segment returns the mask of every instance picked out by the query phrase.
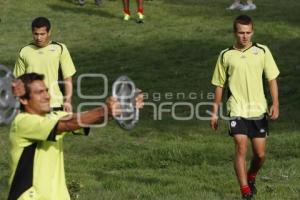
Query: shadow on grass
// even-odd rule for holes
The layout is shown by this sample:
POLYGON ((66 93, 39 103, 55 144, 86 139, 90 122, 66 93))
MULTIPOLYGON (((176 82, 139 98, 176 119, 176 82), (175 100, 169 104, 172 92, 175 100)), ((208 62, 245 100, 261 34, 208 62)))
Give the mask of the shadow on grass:
POLYGON ((176 183, 174 181, 164 180, 163 180, 153 177, 144 177, 140 175, 133 176, 135 175, 130 176, 126 175, 128 176, 117 175, 103 171, 95 171, 93 172, 97 179, 105 182, 106 179, 112 179, 119 182, 121 181, 132 182, 139 184, 152 185, 165 185, 163 186, 174 184, 176 183))
POLYGON ((168 8, 169 12, 172 12, 172 5, 177 5, 181 6, 175 13, 180 16, 201 16, 207 18, 211 18, 212 17, 216 18, 220 17, 224 18, 224 16, 228 17, 232 17, 232 20, 237 16, 241 14, 245 14, 249 15, 254 18, 254 21, 259 21, 272 23, 277 22, 284 22, 287 24, 296 25, 300 25, 299 8, 300 4, 299 1, 295 1, 287 3, 282 2, 274 4, 274 0, 269 0, 259 1, 256 3, 257 7, 257 10, 246 12, 236 10, 232 11, 226 9, 233 1, 222 1, 192 0, 163 0, 165 4, 171 5, 168 8), (195 6, 199 7, 199 9, 194 9, 195 6))
POLYGON ((71 12, 76 14, 80 14, 93 15, 108 18, 117 18, 119 19, 120 17, 114 15, 108 12, 104 11, 100 9, 92 9, 84 7, 79 7, 76 5, 73 6, 75 7, 64 6, 53 4, 48 4, 48 7, 54 11, 65 12, 71 12))

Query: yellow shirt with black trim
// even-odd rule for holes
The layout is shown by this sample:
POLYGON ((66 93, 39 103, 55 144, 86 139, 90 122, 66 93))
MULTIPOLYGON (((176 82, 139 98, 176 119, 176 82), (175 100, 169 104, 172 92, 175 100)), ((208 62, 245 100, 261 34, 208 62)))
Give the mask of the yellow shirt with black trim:
POLYGON ((65 44, 60 43, 52 41, 47 46, 42 48, 38 47, 32 43, 24 47, 20 50, 19 55, 16 61, 14 69, 14 75, 17 77, 27 73, 35 72, 36 73, 42 74, 46 77, 44 81, 49 90, 51 98, 50 103, 51 107, 58 107, 62 106, 63 102, 63 95, 59 87, 58 81, 60 78, 63 79, 73 76, 76 72, 75 67, 72 60, 69 52, 65 44))
MULTIPOLYGON (((66 133, 56 134, 56 128, 59 120, 69 114, 65 112, 60 111, 50 113, 44 116, 26 113, 19 113, 12 123, 9 137, 10 145, 10 164, 11 174, 9 180, 10 190, 8 200, 62 200, 69 200, 70 196, 67 189, 65 178, 64 164, 63 147, 63 138, 66 133)), ((88 129, 79 129, 74 132, 74 134, 83 134, 87 135, 89 131, 88 129)))
POLYGON ((277 78, 279 74, 278 68, 268 47, 264 45, 253 43, 251 47, 243 51, 237 50, 232 47, 224 50, 219 55, 212 78, 212 84, 221 87, 225 87, 228 83, 229 95, 227 102, 227 110, 230 116, 238 116, 248 118, 261 116, 263 114, 267 112, 267 101, 264 93, 263 76, 269 81, 277 78))

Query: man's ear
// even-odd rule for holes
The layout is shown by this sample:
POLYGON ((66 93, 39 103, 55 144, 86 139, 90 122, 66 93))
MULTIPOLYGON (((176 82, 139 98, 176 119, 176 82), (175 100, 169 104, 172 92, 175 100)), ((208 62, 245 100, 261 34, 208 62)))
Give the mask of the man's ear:
POLYGON ((28 99, 22 98, 19 99, 21 104, 25 106, 26 105, 28 105, 28 99))

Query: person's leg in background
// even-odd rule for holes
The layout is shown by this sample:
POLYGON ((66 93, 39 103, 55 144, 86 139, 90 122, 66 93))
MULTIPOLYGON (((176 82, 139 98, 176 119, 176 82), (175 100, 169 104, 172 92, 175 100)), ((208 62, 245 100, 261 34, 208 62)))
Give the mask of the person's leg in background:
POLYGON ((242 11, 255 10, 257 8, 255 4, 254 5, 253 0, 247 0, 247 2, 241 9, 242 11))
POLYGON ((231 10, 239 10, 243 8, 243 5, 240 0, 234 0, 234 2, 226 9, 231 10))
POLYGON ((137 2, 137 8, 138 22, 141 22, 142 23, 144 19, 144 13, 143 0, 136 0, 137 2))
POLYGON ((123 0, 123 14, 124 14, 123 18, 126 22, 127 21, 130 19, 130 11, 129 4, 129 0, 123 0))

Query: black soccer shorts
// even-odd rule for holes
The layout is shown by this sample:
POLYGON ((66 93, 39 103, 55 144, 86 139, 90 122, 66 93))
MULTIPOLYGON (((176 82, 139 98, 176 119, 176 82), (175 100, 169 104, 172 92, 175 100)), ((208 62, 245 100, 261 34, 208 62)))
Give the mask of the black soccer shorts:
POLYGON ((256 118, 249 118, 235 117, 229 120, 229 135, 232 136, 236 135, 237 134, 241 134, 246 135, 250 138, 265 138, 269 133, 267 116, 265 113, 262 117, 256 118))

